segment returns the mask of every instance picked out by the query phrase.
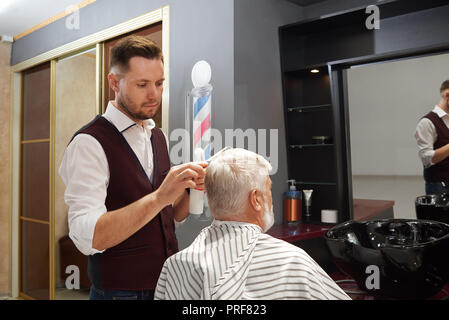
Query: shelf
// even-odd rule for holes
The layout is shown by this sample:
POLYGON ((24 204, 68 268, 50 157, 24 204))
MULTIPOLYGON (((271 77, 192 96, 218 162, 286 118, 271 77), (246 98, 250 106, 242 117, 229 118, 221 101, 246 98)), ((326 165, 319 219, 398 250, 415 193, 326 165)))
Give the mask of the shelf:
POLYGON ((326 111, 330 110, 331 104, 320 104, 322 105, 318 105, 304 106, 288 108, 288 111, 291 112, 307 112, 322 111, 326 111))
POLYGON ((291 148, 294 149, 313 148, 324 147, 334 146, 334 144, 304 144, 300 145, 290 145, 291 148))
POLYGON ((285 69, 283 72, 287 74, 295 74, 306 75, 317 76, 325 74, 329 73, 328 72, 328 65, 326 64, 315 64, 317 65, 312 65, 304 66, 300 68, 295 68, 285 69), (319 69, 320 73, 311 74, 310 70, 312 69, 319 69))
POLYGON ((298 185, 321 185, 332 186, 336 186, 336 183, 334 182, 306 182, 296 181, 295 184, 298 185))

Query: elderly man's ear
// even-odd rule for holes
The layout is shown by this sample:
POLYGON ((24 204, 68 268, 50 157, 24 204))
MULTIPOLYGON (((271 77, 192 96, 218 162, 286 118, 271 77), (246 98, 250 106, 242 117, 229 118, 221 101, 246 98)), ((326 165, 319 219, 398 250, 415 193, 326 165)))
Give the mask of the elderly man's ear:
POLYGON ((259 211, 264 210, 264 201, 263 194, 258 190, 252 190, 249 195, 250 205, 253 209, 255 211, 259 211))

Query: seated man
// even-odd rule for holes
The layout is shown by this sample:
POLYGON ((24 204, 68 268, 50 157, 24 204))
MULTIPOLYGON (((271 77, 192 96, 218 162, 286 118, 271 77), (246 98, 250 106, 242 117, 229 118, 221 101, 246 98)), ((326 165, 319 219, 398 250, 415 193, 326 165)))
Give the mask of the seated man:
POLYGON ((271 166, 264 158, 252 152, 242 149, 231 149, 223 152, 211 161, 206 171, 205 184, 210 210, 215 219, 209 227, 204 228, 190 246, 167 259, 161 272, 155 293, 155 299, 190 299, 194 300, 237 299, 350 299, 341 289, 304 250, 264 233, 275 223, 272 208, 271 183, 269 173, 271 166))

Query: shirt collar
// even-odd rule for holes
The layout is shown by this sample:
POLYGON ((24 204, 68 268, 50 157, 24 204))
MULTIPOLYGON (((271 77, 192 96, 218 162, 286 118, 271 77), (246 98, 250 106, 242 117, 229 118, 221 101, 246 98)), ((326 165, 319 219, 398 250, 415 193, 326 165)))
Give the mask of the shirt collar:
POLYGON ((262 228, 259 225, 251 223, 239 221, 226 220, 222 220, 214 219, 211 225, 216 226, 227 225, 231 227, 248 226, 252 227, 256 227, 260 229, 262 232, 262 228))
MULTIPOLYGON (((103 116, 108 120, 121 132, 122 132, 138 124, 131 119, 125 114, 120 110, 113 105, 111 101, 109 101, 106 111, 103 116)), ((143 122, 146 129, 150 131, 155 127, 155 123, 153 119, 148 119, 143 122)))
POLYGON ((435 105, 435 109, 434 107, 433 112, 435 112, 441 119, 444 116, 448 116, 448 114, 442 109, 437 105, 435 105))

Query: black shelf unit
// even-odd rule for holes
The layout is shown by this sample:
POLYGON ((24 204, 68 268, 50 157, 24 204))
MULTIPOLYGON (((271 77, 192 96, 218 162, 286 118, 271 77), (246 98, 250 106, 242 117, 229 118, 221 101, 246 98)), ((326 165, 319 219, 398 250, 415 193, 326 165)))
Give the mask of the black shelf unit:
POLYGON ((288 111, 291 112, 301 112, 299 113, 306 112, 312 112, 325 111, 332 107, 332 105, 330 104, 322 104, 320 105, 301 106, 288 108, 288 111))
POLYGON ((352 194, 350 184, 350 166, 347 159, 345 113, 340 107, 338 87, 335 83, 341 81, 328 61, 350 58, 354 50, 359 56, 372 53, 373 43, 372 34, 365 29, 364 16, 360 10, 333 17, 284 26, 279 31, 285 122, 287 146, 288 177, 296 180, 298 190, 312 189, 312 210, 311 223, 321 223, 321 209, 334 209, 339 211, 339 222, 352 220, 352 194), (312 136, 328 136, 332 141, 324 144, 314 144, 312 136))
POLYGON ((311 222, 316 223, 320 222, 322 209, 340 209, 337 190, 338 186, 335 161, 336 155, 336 146, 333 142, 322 144, 313 143, 313 136, 329 136, 333 141, 335 133, 329 70, 326 65, 312 65, 300 69, 283 71, 284 107, 284 111, 286 123, 286 135, 288 147, 288 167, 289 179, 296 179, 298 190, 312 189, 312 213, 311 222), (312 73, 311 69, 317 69, 319 73, 312 73))
POLYGON ((310 144, 294 145, 290 145, 290 147, 294 149, 313 148, 317 148, 332 147, 335 145, 333 144, 324 143, 322 144, 310 144))

